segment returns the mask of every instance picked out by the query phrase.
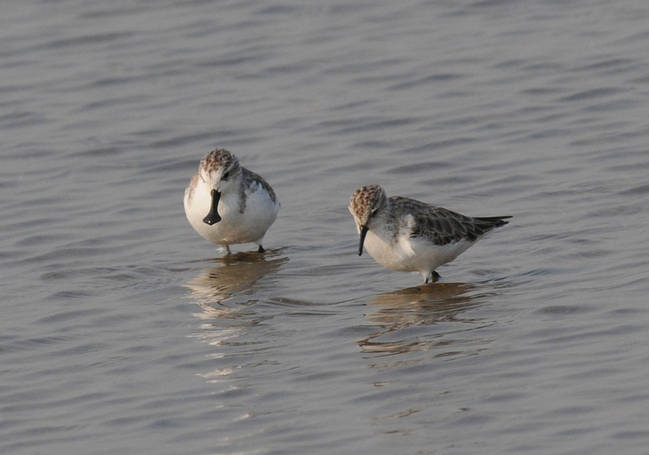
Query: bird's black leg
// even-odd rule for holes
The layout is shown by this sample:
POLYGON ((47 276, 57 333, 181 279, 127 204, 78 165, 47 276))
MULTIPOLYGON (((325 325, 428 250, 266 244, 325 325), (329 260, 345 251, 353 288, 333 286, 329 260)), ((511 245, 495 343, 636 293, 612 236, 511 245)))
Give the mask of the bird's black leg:
POLYGON ((425 284, 429 284, 429 281, 431 284, 436 282, 440 279, 440 275, 435 271, 431 271, 431 273, 427 276, 425 280, 425 284))
POLYGON ((261 244, 260 244, 258 249, 258 253, 262 253, 266 251, 265 250, 261 244))

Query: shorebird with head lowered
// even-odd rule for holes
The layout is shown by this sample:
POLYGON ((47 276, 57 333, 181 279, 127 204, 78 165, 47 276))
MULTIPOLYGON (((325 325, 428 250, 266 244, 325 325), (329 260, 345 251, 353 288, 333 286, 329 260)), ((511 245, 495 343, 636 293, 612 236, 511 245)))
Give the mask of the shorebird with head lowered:
POLYGON ((350 198, 349 210, 355 221, 360 238, 358 255, 362 255, 363 247, 379 263, 388 268, 394 270, 419 272, 424 278, 426 283, 437 281, 440 277, 435 268, 453 260, 472 245, 485 234, 495 228, 507 224, 509 216, 485 217, 469 217, 444 208, 435 206, 409 198, 398 196, 387 197, 380 185, 369 185, 357 189, 350 198))
POLYGON ((215 149, 207 154, 200 162, 198 170, 194 175, 185 191, 184 200, 185 213, 190 224, 204 238, 225 248, 230 254, 230 245, 244 243, 257 243, 259 253, 264 251, 262 244, 263 237, 276 218, 280 204, 272 187, 260 176, 240 165, 236 156, 224 149, 215 149))

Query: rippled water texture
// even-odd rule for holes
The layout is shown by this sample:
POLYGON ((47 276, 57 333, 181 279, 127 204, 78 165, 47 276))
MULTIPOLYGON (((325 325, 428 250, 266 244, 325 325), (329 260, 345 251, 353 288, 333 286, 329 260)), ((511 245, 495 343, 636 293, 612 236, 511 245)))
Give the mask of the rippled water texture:
POLYGON ((646 453, 649 442, 648 198, 649 194, 649 7, 645 1, 437 1, 309 2, 8 0, 0 16, 0 290, 0 454, 289 454, 581 454, 646 453), (442 283, 422 288, 420 276, 385 270, 367 256, 357 257, 358 236, 346 208, 351 191, 366 183, 381 183, 389 194, 413 197, 476 216, 513 215, 512 221, 440 270, 442 283), (274 186, 283 206, 265 241, 266 254, 249 253, 245 245, 226 258, 189 228, 182 209, 182 193, 201 156, 215 146, 227 147, 274 186))

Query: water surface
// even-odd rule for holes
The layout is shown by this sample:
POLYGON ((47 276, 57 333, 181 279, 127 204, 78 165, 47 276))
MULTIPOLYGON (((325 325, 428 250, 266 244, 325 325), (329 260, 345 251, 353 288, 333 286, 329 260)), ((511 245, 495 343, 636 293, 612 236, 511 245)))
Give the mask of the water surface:
POLYGON ((469 1, 451 2, 279 2, 141 1, 91 2, 9 1, 0 20, 0 191, 0 289, 0 452, 10 454, 130 453, 189 454, 381 453, 386 454, 575 454, 644 453, 649 443, 647 267, 649 174, 649 58, 649 8, 642 1, 600 2, 469 1), (513 215, 513 220, 440 270, 442 284, 422 288, 420 276, 389 271, 356 254, 357 234, 345 205, 354 188, 379 182, 390 195, 410 196, 476 216, 513 215), (201 156, 215 146, 226 147, 273 185, 283 206, 264 242, 268 252, 260 256, 244 245, 227 258, 191 230, 182 210, 182 193, 201 156))

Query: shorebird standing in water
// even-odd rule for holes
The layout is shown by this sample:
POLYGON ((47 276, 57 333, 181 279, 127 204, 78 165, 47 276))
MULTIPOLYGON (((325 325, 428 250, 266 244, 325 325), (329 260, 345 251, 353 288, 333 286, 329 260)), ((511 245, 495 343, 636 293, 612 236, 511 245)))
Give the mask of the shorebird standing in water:
POLYGON ((239 162, 235 155, 224 149, 215 149, 207 154, 200 162, 198 170, 194 175, 185 191, 184 200, 185 213, 190 224, 201 236, 225 248, 230 253, 229 245, 244 243, 257 243, 259 252, 263 252, 262 240, 266 232, 276 218, 280 204, 271 186, 260 176, 239 165, 239 162))
POLYGON ((425 278, 425 283, 437 281, 440 276, 434 269, 453 260, 493 228, 505 225, 509 216, 487 217, 469 217, 449 210, 412 199, 398 196, 388 198, 380 185, 368 185, 356 190, 350 198, 349 210, 355 220, 360 239, 358 255, 362 255, 364 245, 370 255, 379 263, 394 270, 419 272, 425 278))

